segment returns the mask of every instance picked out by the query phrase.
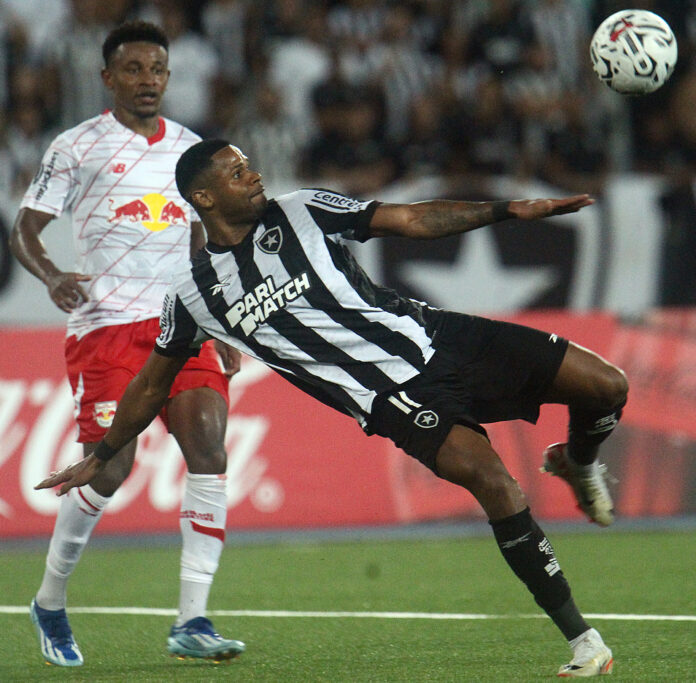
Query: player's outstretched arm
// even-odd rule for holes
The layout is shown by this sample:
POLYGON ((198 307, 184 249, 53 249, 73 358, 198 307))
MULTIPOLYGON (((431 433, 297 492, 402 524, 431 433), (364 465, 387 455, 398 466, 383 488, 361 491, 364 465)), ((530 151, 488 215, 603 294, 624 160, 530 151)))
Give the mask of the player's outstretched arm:
POLYGON ((587 193, 558 199, 544 199, 477 202, 435 200, 406 204, 382 204, 376 210, 371 220, 370 231, 372 236, 398 235, 418 239, 434 239, 469 231, 507 219, 533 220, 575 212, 595 202, 587 193))
POLYGON ((91 280, 90 276, 78 273, 61 271, 50 259, 40 238, 40 234, 49 222, 55 218, 53 215, 25 207, 18 213, 10 238, 10 246, 14 255, 25 268, 45 284, 52 300, 60 309, 68 313, 89 299, 85 289, 78 283, 91 280))
POLYGON ((145 429, 161 410, 168 398, 170 390, 176 376, 187 360, 187 356, 163 356, 153 351, 140 371, 129 384, 119 404, 111 427, 93 453, 83 460, 49 476, 37 485, 36 489, 50 488, 62 484, 58 495, 63 495, 72 488, 89 483, 104 466, 109 459, 145 429))

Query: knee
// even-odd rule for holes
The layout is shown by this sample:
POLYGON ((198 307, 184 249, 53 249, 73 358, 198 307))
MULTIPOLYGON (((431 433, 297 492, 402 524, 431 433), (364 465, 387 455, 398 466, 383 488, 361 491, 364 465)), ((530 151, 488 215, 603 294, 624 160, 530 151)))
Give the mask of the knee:
POLYGON ((596 383, 599 401, 603 407, 610 409, 621 407, 626 403, 629 387, 627 378, 623 370, 611 364, 607 364, 596 383))
POLYGON ((206 447, 205 444, 200 444, 196 447, 183 449, 184 456, 188 471, 192 474, 225 474, 227 465, 227 454, 222 444, 215 446, 206 447))
POLYGON ((108 462, 105 468, 94 478, 90 484, 93 489, 99 494, 103 496, 112 496, 127 478, 132 470, 134 459, 131 455, 121 454, 108 462))

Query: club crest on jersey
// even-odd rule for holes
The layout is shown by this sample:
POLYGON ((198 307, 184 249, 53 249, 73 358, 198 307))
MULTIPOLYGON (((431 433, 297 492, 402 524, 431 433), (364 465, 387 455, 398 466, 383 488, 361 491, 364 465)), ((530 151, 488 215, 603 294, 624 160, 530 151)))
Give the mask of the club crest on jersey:
POLYGON ((282 232, 279 226, 276 226, 265 231, 255 242, 261 251, 268 254, 275 254, 279 253, 282 243, 282 232))
POLYGON ((117 407, 117 401, 113 400, 112 401, 96 402, 94 408, 94 416, 97 423, 100 427, 107 428, 111 426, 117 407))
POLYGON ((437 426, 439 422, 439 416, 434 411, 430 410, 423 410, 418 413, 414 419, 414 423, 418 426, 425 429, 433 428, 437 426))
POLYGON ((232 327, 239 325, 244 335, 249 336, 272 314, 283 309, 291 302, 299 298, 311 288, 308 272, 303 272, 297 276, 289 279, 284 283, 276 284, 272 276, 268 276, 265 280, 232 304, 225 317, 232 327))

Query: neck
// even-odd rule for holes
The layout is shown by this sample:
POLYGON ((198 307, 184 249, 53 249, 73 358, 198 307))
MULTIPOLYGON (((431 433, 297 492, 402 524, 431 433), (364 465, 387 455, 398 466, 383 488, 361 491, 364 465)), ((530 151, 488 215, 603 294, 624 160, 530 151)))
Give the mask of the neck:
POLYGON ((204 224, 210 242, 222 246, 233 246, 241 243, 248 234, 255 226, 257 222, 235 224, 231 225, 228 224, 208 221, 204 224))
POLYGON ((120 123, 134 132, 147 138, 149 138, 156 134, 159 128, 159 120, 160 116, 158 112, 146 117, 138 117, 127 111, 122 109, 115 108, 113 111, 114 116, 120 123))

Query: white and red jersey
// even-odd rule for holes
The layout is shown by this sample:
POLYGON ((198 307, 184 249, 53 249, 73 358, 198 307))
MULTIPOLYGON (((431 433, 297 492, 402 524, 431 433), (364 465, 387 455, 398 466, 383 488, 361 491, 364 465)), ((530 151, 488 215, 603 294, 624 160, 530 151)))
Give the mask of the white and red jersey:
POLYGON ((129 323, 159 317, 165 292, 175 271, 189 258, 190 240, 190 222, 200 220, 176 189, 175 167, 180 155, 200 138, 182 125, 160 117, 158 132, 150 138, 137 134, 117 121, 112 112, 106 112, 64 132, 55 139, 45 154, 40 168, 23 198, 21 206, 59 216, 65 211, 70 211, 76 255, 75 271, 92 276, 91 281, 82 283, 90 299, 70 314, 67 334, 79 337, 104 326, 129 323))

